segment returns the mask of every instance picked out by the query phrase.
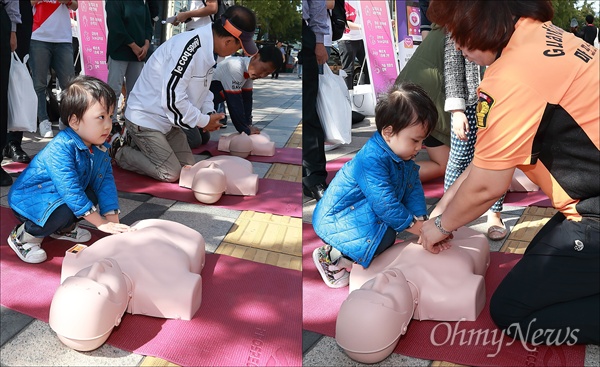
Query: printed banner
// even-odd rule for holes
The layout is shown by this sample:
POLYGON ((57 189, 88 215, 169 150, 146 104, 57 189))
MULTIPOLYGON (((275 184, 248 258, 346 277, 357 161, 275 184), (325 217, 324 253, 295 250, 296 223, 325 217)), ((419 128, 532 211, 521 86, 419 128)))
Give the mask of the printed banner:
POLYGON ((371 84, 374 90, 375 96, 385 92, 394 82, 399 73, 395 50, 394 39, 392 35, 391 19, 387 0, 386 2, 375 0, 361 0, 360 3, 364 34, 365 50, 371 84))
POLYGON ((402 70, 415 51, 422 40, 420 29, 421 21, 420 12, 420 8, 411 2, 408 5, 406 0, 396 0, 396 17, 398 48, 398 53, 399 69, 402 70))
POLYGON ((82 63, 82 74, 92 76, 106 82, 108 77, 107 58, 107 35, 108 35, 106 23, 104 0, 88 0, 84 1, 80 1, 77 11, 77 18, 79 27, 80 59, 82 63))

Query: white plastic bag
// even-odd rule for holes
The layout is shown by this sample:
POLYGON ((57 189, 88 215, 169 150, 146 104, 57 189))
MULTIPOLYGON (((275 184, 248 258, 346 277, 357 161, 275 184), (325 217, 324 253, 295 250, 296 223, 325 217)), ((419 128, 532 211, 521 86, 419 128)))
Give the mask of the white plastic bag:
POLYGON ((12 51, 9 80, 8 93, 8 131, 24 131, 35 132, 37 129, 37 98, 34 87, 32 78, 25 64, 29 55, 25 56, 24 61, 21 61, 16 53, 12 51))
POLYGON ((329 67, 325 64, 323 68, 323 74, 319 76, 319 88, 317 98, 317 112, 321 121, 325 134, 325 141, 334 144, 349 144, 351 141, 351 128, 352 124, 351 107, 351 103, 347 87, 344 80, 341 76, 334 74, 329 67))
POLYGON ((374 116, 375 112, 375 106, 374 93, 370 84, 365 84, 361 85, 357 85, 353 87, 352 96, 351 95, 352 103, 352 110, 353 110, 367 116, 374 116))

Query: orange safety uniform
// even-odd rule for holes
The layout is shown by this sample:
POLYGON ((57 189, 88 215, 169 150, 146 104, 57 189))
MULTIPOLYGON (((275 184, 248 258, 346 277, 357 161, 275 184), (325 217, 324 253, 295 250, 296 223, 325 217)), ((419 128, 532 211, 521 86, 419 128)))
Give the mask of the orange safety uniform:
POLYGON ((502 54, 487 70, 478 91, 479 100, 477 110, 478 136, 473 164, 481 169, 500 170, 518 167, 549 196, 554 207, 563 213, 570 220, 580 221, 582 216, 600 217, 600 63, 598 50, 592 46, 548 22, 544 23, 528 18, 522 18, 516 23, 514 33, 502 54))

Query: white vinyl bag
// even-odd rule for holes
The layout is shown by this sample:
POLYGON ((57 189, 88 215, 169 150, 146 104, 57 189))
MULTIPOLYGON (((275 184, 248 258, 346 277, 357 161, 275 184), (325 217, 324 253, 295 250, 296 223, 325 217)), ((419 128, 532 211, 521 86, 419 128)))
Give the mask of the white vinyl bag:
POLYGON ((24 131, 35 132, 37 129, 37 98, 34 87, 32 78, 25 64, 27 60, 28 56, 27 54, 22 62, 16 53, 12 51, 8 90, 8 131, 24 131))
POLYGON ((353 87, 352 96, 352 109, 355 111, 367 116, 375 116, 375 100, 374 93, 370 84, 364 84, 362 85, 357 85, 353 87))
POLYGON ((349 144, 351 140, 352 112, 351 103, 348 90, 344 80, 341 76, 334 74, 328 66, 324 65, 323 70, 323 74, 319 76, 319 86, 317 98, 317 112, 324 130, 325 136, 325 141, 334 144, 349 144))

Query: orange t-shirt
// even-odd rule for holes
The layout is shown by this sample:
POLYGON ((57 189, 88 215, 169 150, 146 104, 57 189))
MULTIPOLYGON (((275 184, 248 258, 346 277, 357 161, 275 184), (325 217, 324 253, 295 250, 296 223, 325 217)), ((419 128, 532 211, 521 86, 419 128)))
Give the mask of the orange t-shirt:
POLYGON ((502 54, 486 71, 478 92, 479 101, 477 109, 478 133, 473 164, 479 168, 497 170, 518 167, 550 197, 554 206, 572 220, 581 220, 581 215, 600 216, 600 74, 599 53, 597 49, 548 22, 544 23, 528 18, 522 18, 516 23, 514 33, 502 54))

